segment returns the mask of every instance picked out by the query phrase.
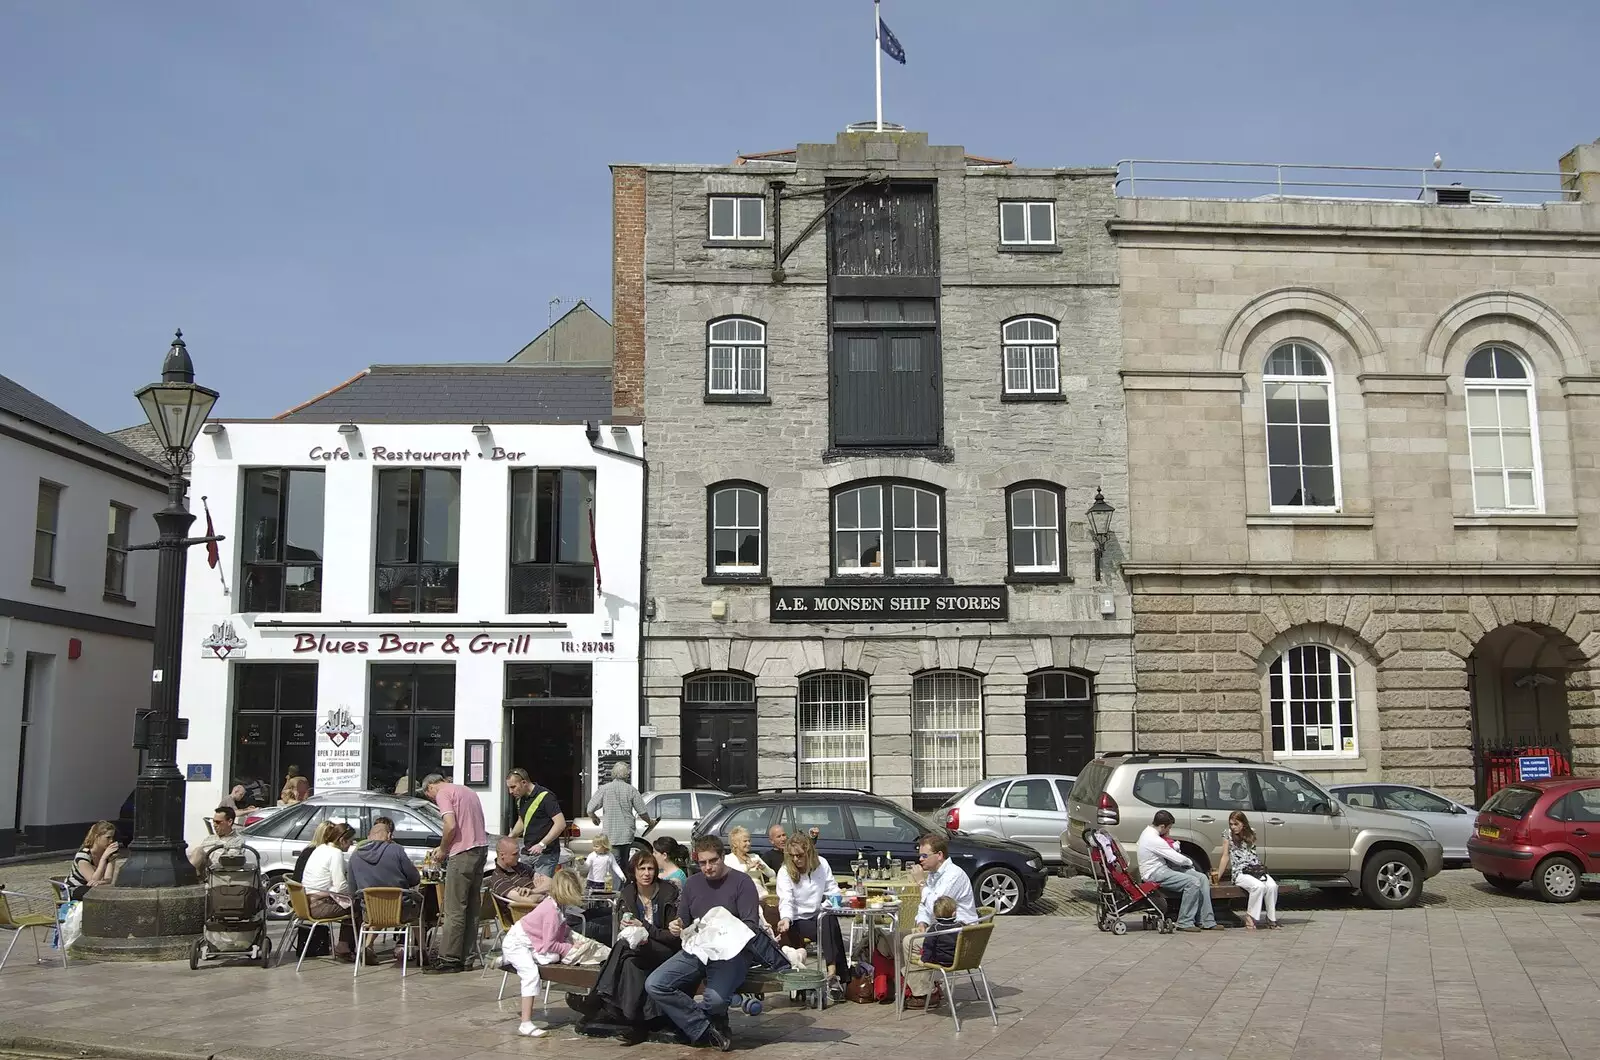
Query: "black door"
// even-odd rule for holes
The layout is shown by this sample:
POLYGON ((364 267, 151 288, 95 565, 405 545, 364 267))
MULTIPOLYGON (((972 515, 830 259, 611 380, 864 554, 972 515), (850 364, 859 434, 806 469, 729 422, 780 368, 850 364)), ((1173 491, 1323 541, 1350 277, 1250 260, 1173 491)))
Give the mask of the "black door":
POLYGON ((934 330, 848 330, 836 328, 833 339, 832 401, 835 443, 842 446, 933 445, 939 442, 942 411, 937 349, 934 330))
POLYGON ((686 788, 712 787, 735 794, 755 787, 757 776, 756 747, 756 714, 754 709, 711 709, 685 706, 682 717, 682 750, 681 783, 686 788))
POLYGON ((588 801, 587 789, 589 753, 588 741, 590 706, 542 703, 537 705, 513 705, 511 712, 511 764, 527 770, 532 780, 552 790, 569 821, 582 812, 588 801))
POLYGON ((1050 672, 1030 676, 1025 704, 1025 730, 1029 772, 1077 775, 1094 757, 1094 715, 1092 689, 1087 676, 1068 672, 1050 672))

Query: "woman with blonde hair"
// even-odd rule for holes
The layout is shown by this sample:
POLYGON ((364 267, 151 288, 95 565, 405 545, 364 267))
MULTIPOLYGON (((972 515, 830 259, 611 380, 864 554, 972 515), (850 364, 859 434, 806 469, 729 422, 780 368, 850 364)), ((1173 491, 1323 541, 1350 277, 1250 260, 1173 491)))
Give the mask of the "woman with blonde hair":
POLYGON ((844 946, 837 918, 823 913, 823 907, 831 895, 839 894, 840 890, 828 862, 817 854, 812 839, 803 832, 788 837, 783 868, 777 873, 777 889, 779 908, 778 936, 786 946, 801 947, 812 940, 819 944, 831 983, 830 990, 836 993, 842 992, 837 976, 845 961, 844 946))
POLYGON ((1245 814, 1236 810, 1229 814, 1229 830, 1224 844, 1218 871, 1219 878, 1231 870, 1233 883, 1247 892, 1246 928, 1253 930, 1260 924, 1264 905, 1266 918, 1265 928, 1279 928, 1276 905, 1279 889, 1277 881, 1267 873, 1262 860, 1255 850, 1256 837, 1245 814))
POLYGON ((73 899, 80 900, 90 887, 111 881, 114 869, 113 859, 121 848, 115 837, 115 825, 108 821, 96 821, 89 829, 81 847, 75 855, 67 881, 73 899))
POLYGON ((775 882, 774 874, 762 859, 751 852, 752 839, 750 831, 745 826, 737 826, 729 832, 729 852, 725 857, 726 864, 731 868, 749 875, 755 883, 759 900, 765 901, 768 896, 768 884, 775 882))
POLYGON ((343 961, 354 961, 354 937, 350 917, 352 902, 346 864, 346 853, 352 844, 353 832, 346 823, 334 821, 323 821, 313 834, 313 848, 303 867, 301 881, 306 893, 308 909, 314 918, 346 917, 340 927, 340 937, 334 949, 336 958, 343 961))
POLYGON ((521 986, 519 1035, 542 1038, 550 1031, 532 1022, 532 1006, 540 984, 539 965, 559 960, 563 964, 602 964, 609 957, 610 949, 587 938, 574 939, 565 918, 564 908, 584 905, 584 886, 577 874, 568 868, 559 868, 551 879, 549 895, 537 906, 508 929, 502 941, 502 957, 517 970, 521 986))

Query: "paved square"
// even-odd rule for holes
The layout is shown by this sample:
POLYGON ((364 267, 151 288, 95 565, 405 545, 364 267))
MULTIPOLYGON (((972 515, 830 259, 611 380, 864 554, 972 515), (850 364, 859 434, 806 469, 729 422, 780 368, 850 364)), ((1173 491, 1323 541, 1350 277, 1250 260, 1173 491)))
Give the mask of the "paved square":
MULTIPOLYGON (((970 1003, 959 1036, 945 1013, 909 1013, 898 1023, 889 1007, 839 1004, 819 1014, 776 1000, 760 1018, 733 1017, 738 1050, 760 1046, 771 1060, 890 1052, 957 1060, 981 1054, 988 1060, 1034 1057, 1058 1060, 1431 1060, 1539 1060, 1600 1057, 1600 905, 1521 906, 1486 910, 1419 909, 1390 914, 1357 909, 1291 913, 1283 930, 1161 936, 1134 928, 1123 938, 1102 933, 1078 916, 1002 920, 987 960, 1001 1016, 997 1029, 970 1003)), ((547 1015, 558 1031, 541 1041, 516 1038, 514 999, 495 1005, 499 974, 400 978, 390 965, 365 970, 352 982, 350 966, 309 961, 305 969, 210 966, 191 973, 186 964, 34 966, 26 939, 0 978, 7 1017, 0 1040, 27 1033, 65 1043, 163 1049, 198 1057, 483 1058, 610 1054, 616 1043, 579 1038, 564 1028, 573 1015, 555 998, 547 1015)), ((634 1050, 637 1057, 699 1055, 700 1051, 648 1043, 634 1050)))

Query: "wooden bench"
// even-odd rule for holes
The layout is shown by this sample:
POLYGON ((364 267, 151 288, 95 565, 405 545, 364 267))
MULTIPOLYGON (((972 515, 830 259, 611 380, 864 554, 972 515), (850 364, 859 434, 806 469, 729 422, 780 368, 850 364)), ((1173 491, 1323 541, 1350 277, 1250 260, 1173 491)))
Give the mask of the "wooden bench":
POLYGON ((1214 913, 1224 914, 1236 925, 1242 924, 1242 916, 1243 904, 1247 898, 1247 892, 1236 884, 1219 882, 1211 884, 1210 895, 1214 913))

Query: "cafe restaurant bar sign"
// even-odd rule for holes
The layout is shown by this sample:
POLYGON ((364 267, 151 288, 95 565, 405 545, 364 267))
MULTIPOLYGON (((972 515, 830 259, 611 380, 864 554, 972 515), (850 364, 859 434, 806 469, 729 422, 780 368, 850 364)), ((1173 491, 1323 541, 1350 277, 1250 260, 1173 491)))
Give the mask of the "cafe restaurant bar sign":
POLYGON ((773 622, 853 622, 874 623, 897 622, 916 623, 1008 620, 1008 597, 1005 585, 968 587, 902 585, 859 585, 816 587, 772 587, 769 613, 773 622))

